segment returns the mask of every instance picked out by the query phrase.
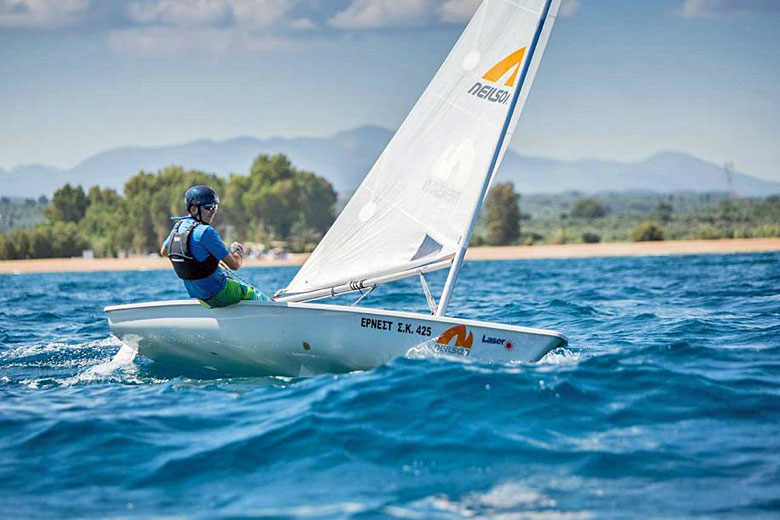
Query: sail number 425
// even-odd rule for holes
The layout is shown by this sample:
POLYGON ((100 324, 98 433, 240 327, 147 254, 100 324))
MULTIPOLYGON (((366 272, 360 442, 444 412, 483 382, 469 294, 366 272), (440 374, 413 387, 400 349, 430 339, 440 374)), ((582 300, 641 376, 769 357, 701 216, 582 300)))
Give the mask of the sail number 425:
POLYGON ((399 322, 397 331, 402 333, 411 334, 416 334, 421 336, 430 337, 431 335, 431 328, 427 326, 417 326, 415 330, 413 324, 399 322))
POLYGON ((361 320, 361 328, 368 328, 391 331, 407 334, 418 335, 428 337, 432 335, 431 327, 422 325, 414 327, 414 324, 401 322, 402 321, 395 322, 388 320, 377 319, 362 317, 361 320))

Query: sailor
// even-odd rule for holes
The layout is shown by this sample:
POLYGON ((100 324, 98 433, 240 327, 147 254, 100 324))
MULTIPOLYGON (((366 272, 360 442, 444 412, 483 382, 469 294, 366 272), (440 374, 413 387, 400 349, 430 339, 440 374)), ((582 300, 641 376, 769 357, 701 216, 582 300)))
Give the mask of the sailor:
POLYGON ((227 248, 218 233, 211 225, 217 213, 220 201, 216 192, 207 186, 199 185, 191 188, 185 193, 185 205, 188 216, 180 217, 162 246, 160 254, 169 257, 176 273, 182 280, 189 295, 200 300, 202 305, 208 308, 229 306, 243 300, 255 300, 270 301, 270 299, 256 288, 238 279, 226 270, 220 267, 220 261, 232 270, 239 270, 243 264, 244 248, 240 243, 234 242, 227 248))

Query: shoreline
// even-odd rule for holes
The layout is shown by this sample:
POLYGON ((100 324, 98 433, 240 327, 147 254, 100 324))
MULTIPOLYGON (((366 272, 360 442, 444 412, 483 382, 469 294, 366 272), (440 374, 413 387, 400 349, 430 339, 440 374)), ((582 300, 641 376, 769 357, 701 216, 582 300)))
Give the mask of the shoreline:
MULTIPOLYGON (((780 251, 780 238, 749 239, 695 240, 648 242, 521 246, 475 247, 468 250, 466 259, 470 261, 559 259, 618 257, 749 253, 774 252, 780 251)), ((69 272, 138 271, 170 269, 170 265, 166 258, 138 256, 126 258, 85 259, 81 258, 17 260, 0 261, 0 274, 29 274, 69 272)), ((297 266, 303 264, 309 254, 292 254, 288 260, 248 260, 244 267, 254 267, 297 266)))

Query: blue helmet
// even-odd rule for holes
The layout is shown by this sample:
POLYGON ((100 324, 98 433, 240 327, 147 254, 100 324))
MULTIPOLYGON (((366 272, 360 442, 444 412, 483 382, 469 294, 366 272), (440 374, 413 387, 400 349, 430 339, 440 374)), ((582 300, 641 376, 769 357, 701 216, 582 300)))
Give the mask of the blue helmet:
POLYGON ((192 206, 199 207, 203 205, 214 204, 219 204, 220 200, 216 192, 208 186, 198 185, 190 188, 185 195, 185 205, 188 212, 192 206))

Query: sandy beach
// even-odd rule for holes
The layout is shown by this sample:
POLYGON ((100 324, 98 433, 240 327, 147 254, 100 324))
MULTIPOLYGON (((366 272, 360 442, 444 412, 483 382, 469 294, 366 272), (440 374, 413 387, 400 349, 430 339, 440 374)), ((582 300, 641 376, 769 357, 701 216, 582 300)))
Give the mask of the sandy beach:
MULTIPOLYGON (((780 251, 780 238, 766 239, 712 240, 672 241, 653 242, 552 245, 498 247, 480 247, 470 248, 467 254, 467 260, 472 261, 525 259, 543 259, 651 256, 674 255, 747 253, 780 251)), ((0 274, 17 274, 67 272, 128 271, 170 269, 170 263, 165 258, 137 256, 128 258, 87 259, 81 258, 23 260, 0 261, 0 274)), ((249 260, 244 267, 299 265, 305 261, 308 255, 304 254, 292 254, 288 260, 249 260)))

